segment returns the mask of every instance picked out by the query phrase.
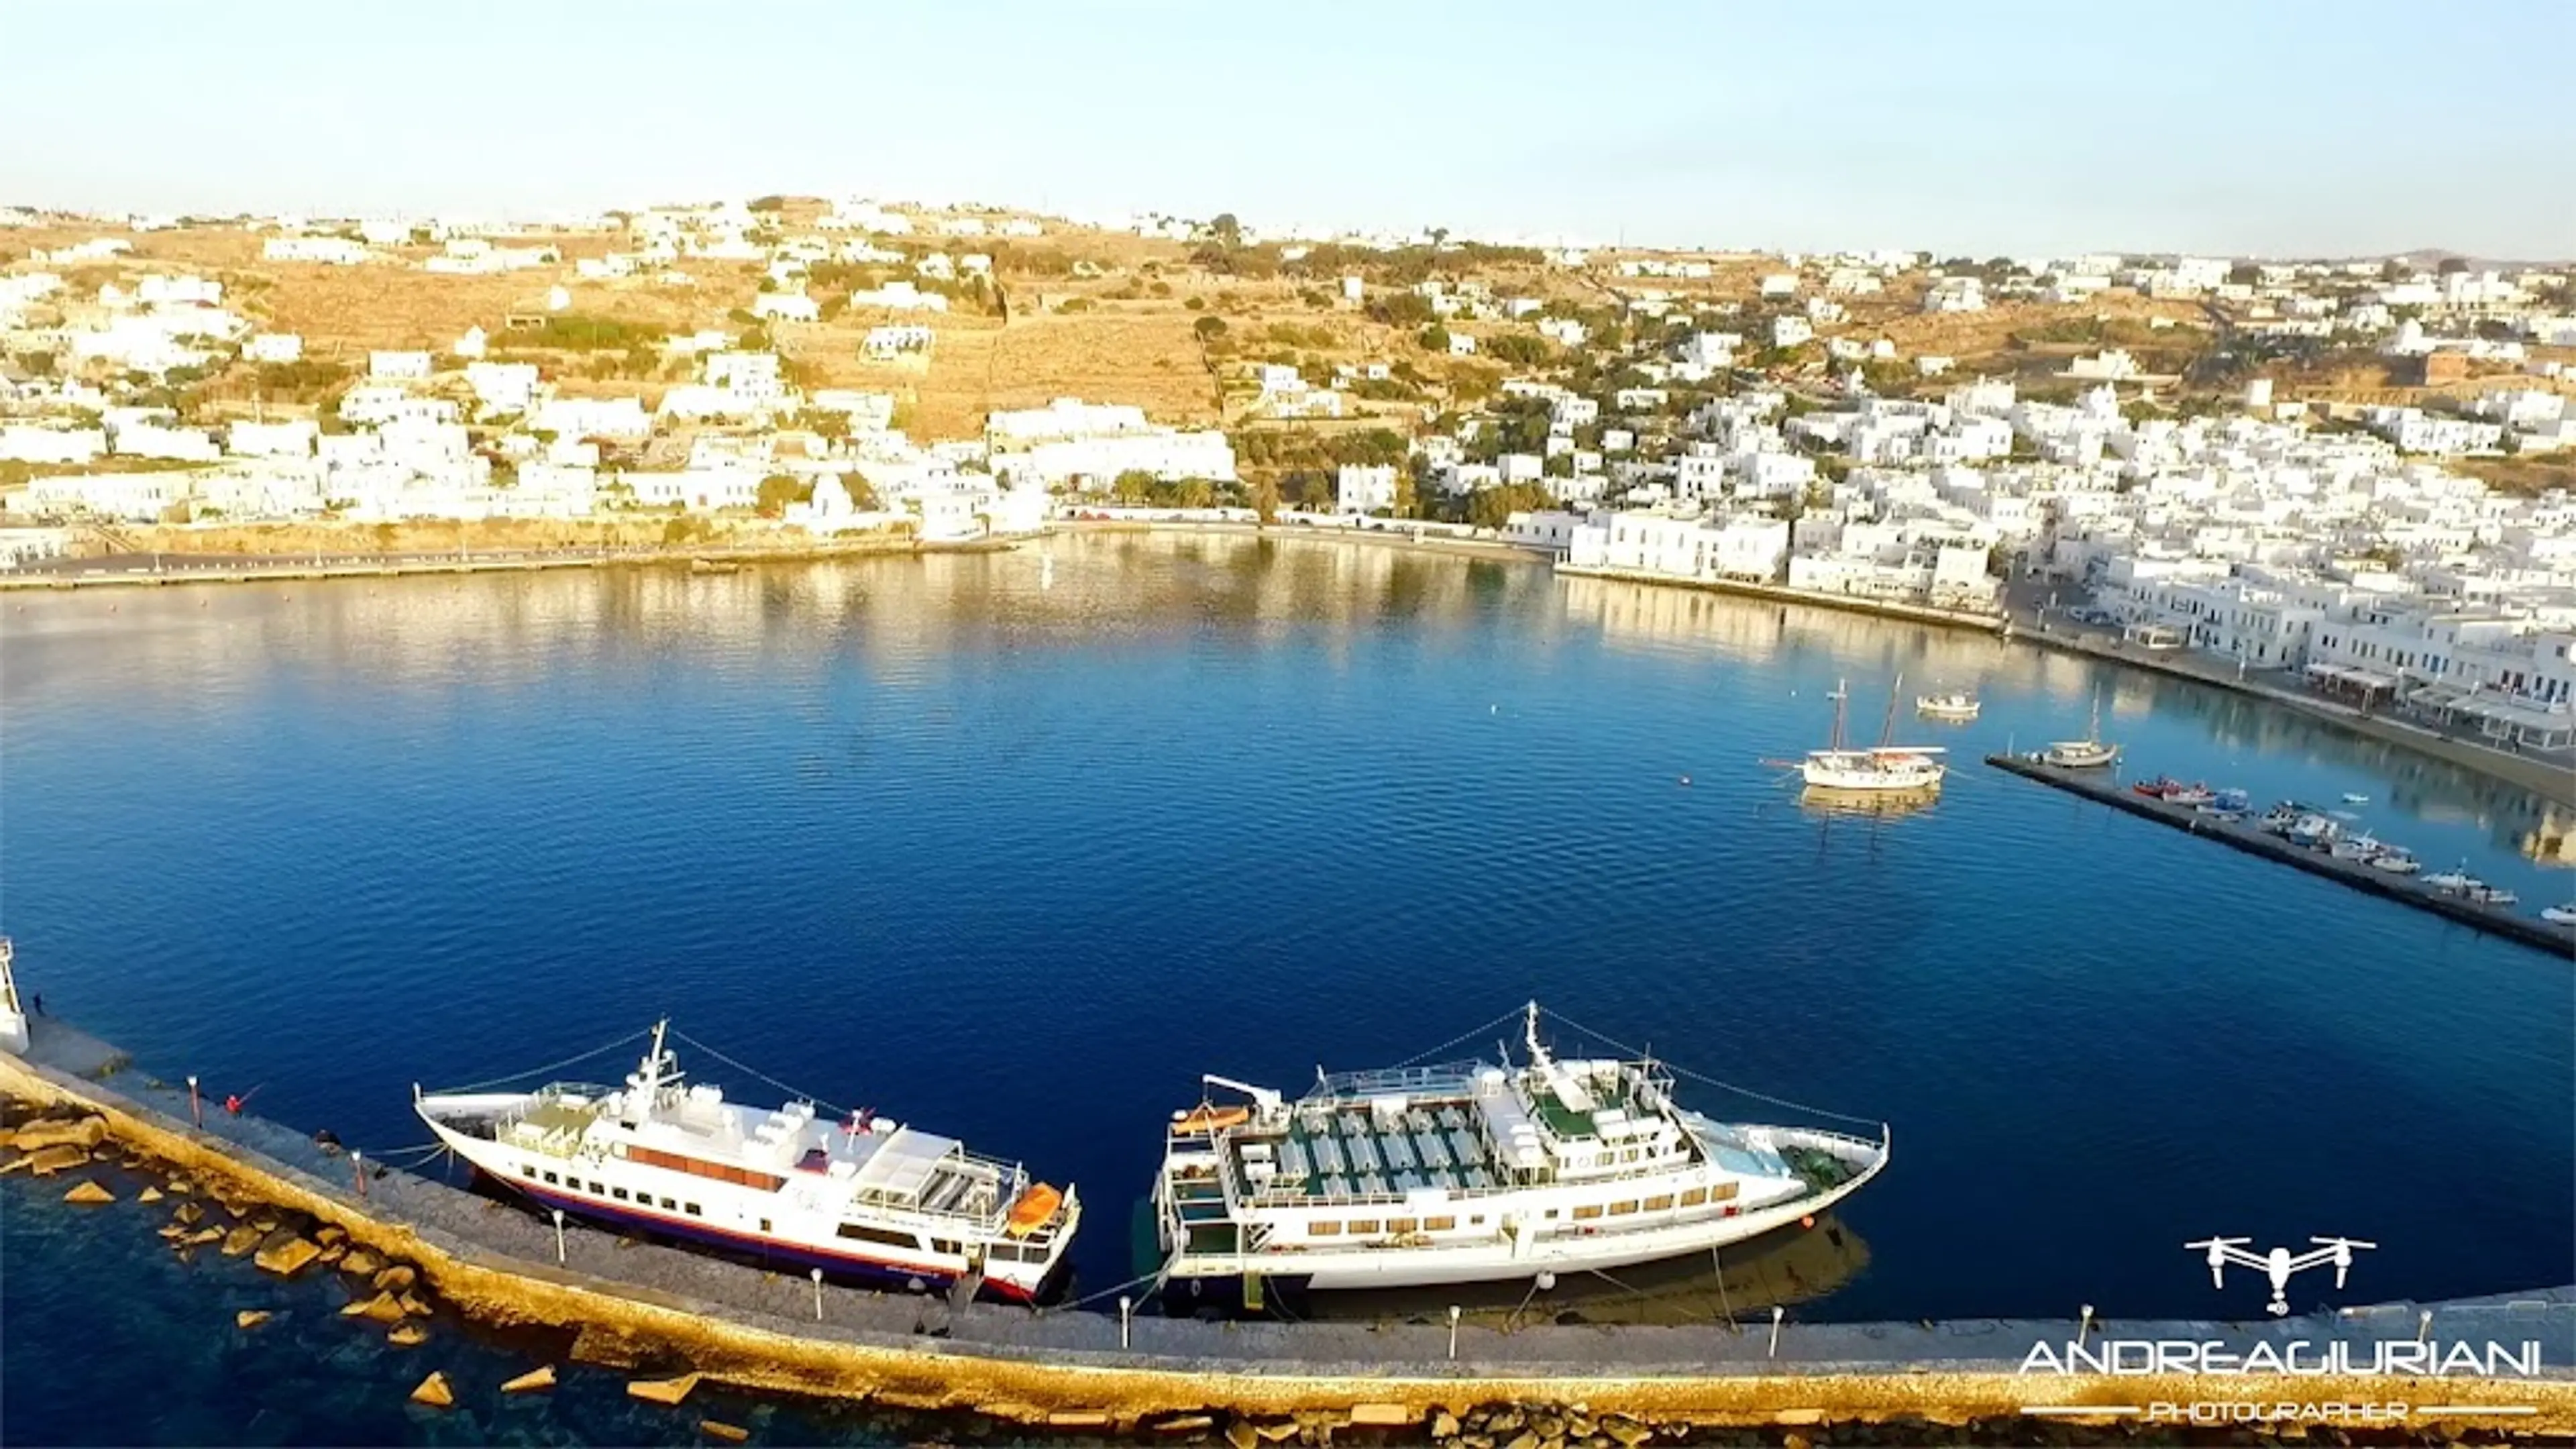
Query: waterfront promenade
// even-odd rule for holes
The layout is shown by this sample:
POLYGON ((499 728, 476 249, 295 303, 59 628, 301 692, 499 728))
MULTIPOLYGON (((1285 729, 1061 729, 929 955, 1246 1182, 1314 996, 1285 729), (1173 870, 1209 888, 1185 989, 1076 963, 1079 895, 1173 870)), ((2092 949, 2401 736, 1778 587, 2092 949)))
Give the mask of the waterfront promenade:
POLYGON ((115 1137, 186 1172, 235 1180, 260 1199, 337 1224, 368 1246, 415 1262, 443 1296, 486 1320, 581 1323, 639 1361, 682 1355, 693 1370, 743 1388, 874 1399, 911 1408, 972 1408, 1041 1424, 1110 1426, 1183 1410, 1350 1416, 1359 1405, 1416 1416, 1497 1400, 1584 1400, 1596 1411, 1705 1423, 1803 1424, 1907 1416, 1949 1424, 2029 1415, 2120 1424, 2147 1402, 2222 1399, 2387 1401, 2391 1384, 2344 1375, 2238 1378, 2218 1386, 2180 1374, 2037 1376, 2021 1372, 2036 1343, 2062 1347, 2077 1338, 2350 1346, 2366 1360, 2375 1343, 2431 1338, 2537 1346, 2537 1376, 2412 1383, 2415 1404, 2440 1403, 2442 1425, 2552 1434, 2576 1427, 2576 1288, 2427 1305, 2392 1303, 2254 1323, 1982 1320, 1904 1324, 1709 1323, 1697 1326, 1535 1326, 1511 1332, 1438 1323, 1215 1323, 1068 1310, 1042 1312, 816 1284, 572 1226, 561 1235, 532 1215, 419 1175, 360 1171, 294 1127, 210 1110, 193 1126, 189 1094, 124 1066, 122 1054, 53 1019, 38 1018, 25 1059, 0 1054, 0 1092, 103 1113, 115 1137))

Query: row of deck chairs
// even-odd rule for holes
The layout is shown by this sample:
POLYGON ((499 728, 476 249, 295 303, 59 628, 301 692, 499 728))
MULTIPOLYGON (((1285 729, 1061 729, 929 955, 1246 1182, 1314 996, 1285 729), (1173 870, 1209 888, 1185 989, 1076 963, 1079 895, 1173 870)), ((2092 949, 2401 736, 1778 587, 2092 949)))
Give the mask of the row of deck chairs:
POLYGON ((1408 1110, 1399 1126, 1382 1125, 1370 1111, 1346 1110, 1304 1124, 1315 1134, 1302 1140, 1293 1137, 1281 1144, 1272 1190, 1327 1195, 1387 1195, 1436 1188, 1454 1191, 1491 1189, 1496 1181, 1490 1169, 1490 1153, 1474 1133, 1465 1114, 1454 1107, 1408 1110))

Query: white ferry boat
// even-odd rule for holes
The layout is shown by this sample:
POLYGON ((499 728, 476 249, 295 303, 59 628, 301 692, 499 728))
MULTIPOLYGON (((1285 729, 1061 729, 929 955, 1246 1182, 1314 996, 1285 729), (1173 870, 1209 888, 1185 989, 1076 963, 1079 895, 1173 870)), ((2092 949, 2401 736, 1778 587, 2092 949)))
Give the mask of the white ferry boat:
POLYGON ((1675 1102, 1670 1070, 1651 1060, 1555 1060, 1540 1042, 1536 1004, 1527 1007, 1525 1065, 1469 1063, 1330 1076, 1293 1104, 1279 1092, 1209 1075, 1204 1082, 1250 1099, 1175 1114, 1152 1202, 1168 1295, 1181 1296, 1226 1279, 1253 1303, 1265 1284, 1335 1290, 1524 1279, 1705 1253, 1818 1215, 1876 1176, 1889 1157, 1886 1127, 1875 1141, 1825 1131, 1716 1122, 1675 1102))
POLYGON ((1081 1216, 1075 1192, 1032 1181, 1020 1165, 972 1155, 958 1141, 857 1111, 848 1121, 819 1118, 810 1100, 767 1110, 730 1103, 715 1084, 685 1083, 662 1022, 653 1027, 650 1051, 620 1088, 558 1083, 525 1093, 422 1094, 415 1087, 416 1109, 441 1142, 493 1179, 549 1207, 604 1223, 756 1254, 767 1260, 929 1290, 971 1279, 1003 1296, 1032 1302, 1065 1262, 1081 1216))
POLYGON ((1938 790, 1947 770, 1939 757, 1947 752, 1940 746, 1895 746, 1887 742, 1892 733, 1897 699, 1901 696, 1901 676, 1890 697, 1887 720, 1879 746, 1863 748, 1846 745, 1845 708, 1848 688, 1839 681, 1832 696, 1835 706, 1833 730, 1828 748, 1811 751, 1797 766, 1804 783, 1811 788, 1840 792, 1886 792, 1927 793, 1938 790))

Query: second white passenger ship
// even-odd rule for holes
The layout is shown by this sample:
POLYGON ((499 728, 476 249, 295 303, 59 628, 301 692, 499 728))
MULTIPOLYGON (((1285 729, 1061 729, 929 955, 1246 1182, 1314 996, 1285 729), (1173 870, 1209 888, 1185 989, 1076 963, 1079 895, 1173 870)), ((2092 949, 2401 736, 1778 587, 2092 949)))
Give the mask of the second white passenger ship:
POLYGON ((1021 1166, 969 1154, 959 1141, 859 1112, 846 1122, 817 1117, 813 1102, 794 1101, 772 1111, 729 1103, 714 1084, 686 1083, 658 1023, 647 1055, 620 1088, 561 1083, 522 1093, 416 1094, 416 1109, 441 1142, 504 1186, 571 1215, 757 1255, 763 1260, 931 1290, 971 1277, 1002 1296, 1032 1301, 1064 1265, 1081 1216, 1075 1193, 1033 1181, 1021 1166))
POLYGON ((1249 1303, 1265 1281, 1326 1291, 1535 1278, 1544 1273, 1610 1268, 1704 1252, 1813 1217, 1856 1191, 1886 1165, 1890 1142, 1802 1128, 1720 1123, 1676 1103, 1670 1072, 1651 1060, 1555 1060, 1540 1042, 1536 1004, 1526 1008, 1526 1064, 1463 1064, 1326 1076, 1302 1099, 1210 1075, 1205 1082, 1247 1096, 1249 1105, 1206 1104, 1175 1116, 1152 1202, 1168 1289, 1201 1280, 1237 1279, 1249 1303))

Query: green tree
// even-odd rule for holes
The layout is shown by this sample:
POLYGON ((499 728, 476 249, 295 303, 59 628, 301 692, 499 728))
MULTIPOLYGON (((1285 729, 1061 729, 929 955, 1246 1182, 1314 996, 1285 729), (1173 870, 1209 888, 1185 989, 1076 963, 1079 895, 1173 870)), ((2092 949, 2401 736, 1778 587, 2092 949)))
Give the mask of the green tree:
POLYGON ((813 484, 784 473, 768 475, 759 484, 756 496, 756 508, 762 516, 773 518, 781 516, 788 505, 810 501, 813 491, 813 484))
POLYGON ((1450 333, 1437 323, 1425 324, 1417 336, 1418 345, 1424 350, 1444 354, 1450 347, 1450 333))
POLYGON ((1193 324, 1193 332, 1202 343, 1211 343, 1225 335, 1228 330, 1228 325, 1223 318, 1212 316, 1202 316, 1193 324))
POLYGON ((1256 510, 1259 523, 1266 527, 1274 524, 1281 499, 1279 486, 1274 478, 1266 474, 1254 482, 1252 494, 1252 505, 1256 510))
POLYGON ((1131 506, 1140 506, 1152 501, 1157 481, 1152 474, 1141 470, 1128 470, 1119 474, 1112 484, 1113 497, 1120 503, 1131 506))
POLYGON ((1210 480, 1193 477, 1180 480, 1172 494, 1174 505, 1181 508, 1200 509, 1211 507, 1214 502, 1214 488, 1210 480))

